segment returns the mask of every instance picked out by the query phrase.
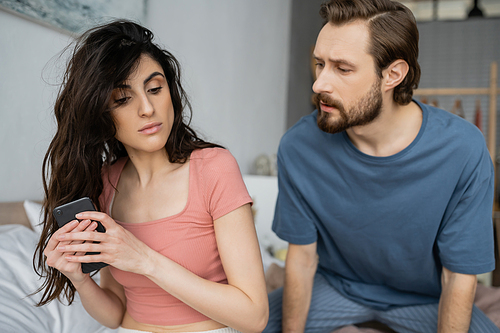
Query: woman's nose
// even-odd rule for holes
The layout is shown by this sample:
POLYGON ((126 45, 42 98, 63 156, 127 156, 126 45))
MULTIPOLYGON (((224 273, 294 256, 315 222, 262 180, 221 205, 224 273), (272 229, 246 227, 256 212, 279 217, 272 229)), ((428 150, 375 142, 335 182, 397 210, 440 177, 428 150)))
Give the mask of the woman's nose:
POLYGON ((142 117, 150 117, 154 112, 154 107, 150 100, 149 100, 148 96, 144 95, 141 99, 139 114, 142 117))

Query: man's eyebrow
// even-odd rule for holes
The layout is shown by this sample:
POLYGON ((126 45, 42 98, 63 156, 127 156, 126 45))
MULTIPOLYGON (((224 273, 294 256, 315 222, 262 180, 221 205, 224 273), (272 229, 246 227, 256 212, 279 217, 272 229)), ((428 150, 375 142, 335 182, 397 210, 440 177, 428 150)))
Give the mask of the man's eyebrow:
MULTIPOLYGON (((164 79, 165 77, 162 73, 158 72, 154 72, 148 76, 143 82, 144 86, 146 84, 155 77, 158 76, 162 76, 164 79)), ((131 86, 127 84, 120 84, 116 86, 116 89, 131 89, 131 86)))
MULTIPOLYGON (((351 67, 355 67, 355 65, 351 62, 348 61, 344 59, 335 59, 329 58, 328 61, 337 64, 343 64, 351 67)), ((313 54, 313 58, 318 61, 324 61, 323 59, 314 55, 313 54)))

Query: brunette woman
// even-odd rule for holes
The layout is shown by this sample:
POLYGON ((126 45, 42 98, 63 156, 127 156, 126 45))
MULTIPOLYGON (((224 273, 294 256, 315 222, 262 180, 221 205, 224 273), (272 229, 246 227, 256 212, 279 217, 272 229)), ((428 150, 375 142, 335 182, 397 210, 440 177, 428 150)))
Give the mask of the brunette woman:
POLYGON ((200 139, 189 126, 190 106, 181 84, 179 65, 174 56, 153 43, 153 34, 148 29, 129 21, 118 21, 89 30, 77 42, 66 71, 63 84, 55 105, 57 131, 50 145, 43 164, 45 194, 44 211, 44 228, 35 257, 36 269, 44 277, 43 294, 39 306, 64 296, 71 304, 77 291, 87 312, 103 325, 113 328, 120 327, 118 332, 258 332, 264 329, 268 316, 268 304, 261 259, 250 206, 251 202, 235 159, 227 150, 200 139), (85 196, 92 198, 98 211, 78 214, 76 220, 59 229, 51 213, 55 207, 85 196), (82 273, 81 263, 102 262, 110 265, 100 270, 100 286, 89 275, 82 273), (97 220, 107 229, 105 233, 94 232, 97 220), (96 255, 87 255, 86 252, 100 252, 96 255))

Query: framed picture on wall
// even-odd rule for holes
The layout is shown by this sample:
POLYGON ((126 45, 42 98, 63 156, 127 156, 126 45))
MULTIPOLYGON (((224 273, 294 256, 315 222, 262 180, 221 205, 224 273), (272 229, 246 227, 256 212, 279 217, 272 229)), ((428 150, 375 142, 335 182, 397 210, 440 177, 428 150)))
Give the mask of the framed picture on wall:
POLYGON ((0 0, 0 9, 62 32, 68 34, 78 34, 93 26, 118 18, 130 19, 139 22, 144 23, 147 9, 147 0, 73 0, 69 1, 49 0, 0 0))

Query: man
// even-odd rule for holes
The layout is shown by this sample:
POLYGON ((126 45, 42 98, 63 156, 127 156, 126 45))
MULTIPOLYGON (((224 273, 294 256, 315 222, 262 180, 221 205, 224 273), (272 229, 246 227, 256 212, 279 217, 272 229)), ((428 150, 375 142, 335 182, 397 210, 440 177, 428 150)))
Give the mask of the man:
POLYGON ((320 14, 326 22, 320 33, 314 51, 317 79, 312 87, 317 96, 317 111, 303 118, 283 136, 278 153, 279 189, 273 229, 278 236, 289 242, 284 288, 270 295, 270 320, 265 332, 329 332, 341 326, 375 320, 383 323, 398 332, 468 332, 499 332, 498 328, 473 304, 477 274, 494 270, 492 213, 493 195, 493 166, 481 132, 472 124, 447 112, 412 100, 413 89, 417 87, 420 76, 418 58, 418 32, 413 14, 402 4, 388 0, 334 0, 321 6, 320 14))

